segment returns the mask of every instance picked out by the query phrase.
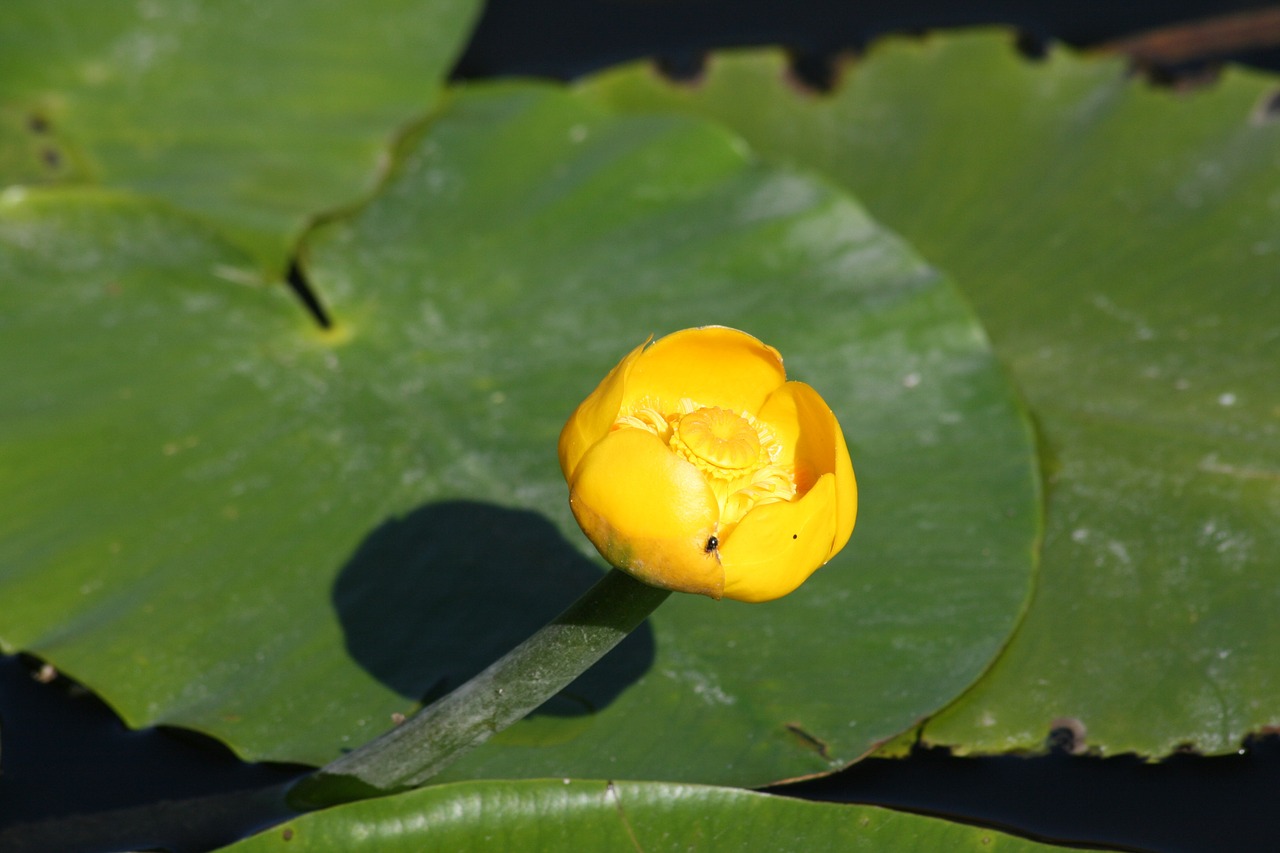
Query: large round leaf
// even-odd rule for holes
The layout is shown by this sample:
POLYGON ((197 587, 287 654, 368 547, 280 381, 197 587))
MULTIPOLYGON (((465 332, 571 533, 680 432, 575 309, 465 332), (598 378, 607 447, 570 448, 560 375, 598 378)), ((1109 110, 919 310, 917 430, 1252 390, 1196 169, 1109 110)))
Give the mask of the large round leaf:
POLYGON ((765 152, 825 170, 867 200, 874 211, 960 280, 1027 396, 1042 431, 1050 488, 1042 586, 1016 640, 988 678, 925 732, 931 740, 982 750, 1035 747, 1063 717, 1083 724, 1089 744, 1104 750, 1164 754, 1183 743, 1214 752, 1235 750, 1246 733, 1280 722, 1277 556, 1280 552, 1280 320, 1276 257, 1280 249, 1280 125, 1269 112, 1278 79, 1231 69, 1213 87, 1187 94, 1157 90, 1126 76, 1119 60, 1086 60, 1059 49, 1037 64, 1016 55, 1006 34, 988 33, 884 43, 848 69, 830 97, 801 96, 783 81, 781 56, 765 53, 720 57, 698 88, 669 87, 643 68, 607 76, 595 85, 602 97, 637 108, 678 108, 726 120, 765 152))
POLYGON ((1065 848, 1033 842, 988 829, 874 807, 809 802, 732 789, 658 783, 551 780, 515 782, 467 782, 433 787, 410 793, 352 804, 298 818, 225 848, 228 853, 258 853, 262 851, 340 851, 373 844, 380 851, 565 851, 735 851, 848 851, 854 853, 929 851, 1059 851, 1065 848))
POLYGON ((278 271, 311 216, 355 200, 372 189, 386 160, 389 138, 401 125, 430 108, 479 7, 477 0, 314 0, 303 5, 275 0, 183 0, 179 2, 119 0, 7 0, 0 21, 0 185, 88 180, 149 193, 212 219, 255 252, 257 262, 278 271))
POLYGON ((101 692, 131 724, 176 723, 214 733, 247 757, 321 762, 391 726, 392 716, 461 682, 557 612, 598 577, 602 566, 570 517, 554 446, 565 417, 617 360, 649 335, 713 321, 745 328, 782 349, 792 376, 816 385, 844 423, 862 488, 862 513, 850 547, 793 596, 756 607, 687 596, 667 602, 644 628, 543 711, 504 733, 456 767, 455 775, 609 775, 756 784, 839 767, 934 711, 972 683, 1007 638, 1027 596, 1039 512, 1026 423, 980 332, 948 283, 838 191, 804 174, 755 164, 735 137, 689 119, 619 119, 548 86, 469 89, 405 149, 393 179, 361 215, 318 232, 307 248, 312 281, 338 324, 323 334, 282 294, 218 278, 238 256, 191 225, 143 203, 92 194, 12 195, 0 211, 5 359, 25 368, 3 373, 0 467, 16 505, 0 522, 0 635, 7 648, 33 649, 101 692))

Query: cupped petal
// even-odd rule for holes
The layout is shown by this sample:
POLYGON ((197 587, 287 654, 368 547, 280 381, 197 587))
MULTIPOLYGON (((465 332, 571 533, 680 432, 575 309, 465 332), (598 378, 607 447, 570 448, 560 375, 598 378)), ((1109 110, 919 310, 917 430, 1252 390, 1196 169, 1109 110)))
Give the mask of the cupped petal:
POLYGON ((769 601, 786 595, 796 589, 834 553, 832 546, 837 533, 836 494, 836 476, 828 473, 821 476, 804 497, 791 501, 758 505, 750 511, 720 545, 720 557, 724 572, 724 597, 746 602, 769 601))
POLYGON ((738 412, 755 413, 771 393, 786 381, 782 359, 778 351, 745 332, 721 326, 709 326, 675 332, 656 341, 644 351, 633 366, 624 391, 623 405, 648 400, 661 403, 672 411, 682 399, 690 399, 705 407, 719 407, 738 412))
POLYGON ((566 480, 571 479, 576 466, 590 447, 606 435, 618 416, 628 376, 638 358, 652 339, 652 337, 634 349, 617 364, 590 395, 581 403, 570 417, 560 435, 558 446, 559 461, 566 480))
POLYGON ((836 554, 847 544, 855 524, 857 511, 857 485, 849 453, 840 425, 835 416, 818 392, 805 383, 792 381, 777 389, 761 407, 758 417, 773 430, 783 449, 783 455, 776 462, 794 466, 798 493, 804 495, 822 475, 831 474, 833 478, 834 497, 835 535, 829 552, 823 562, 836 554))
POLYGON ((580 526, 601 554, 613 565, 656 587, 720 598, 724 587, 724 574, 714 548, 707 548, 720 520, 716 496, 696 467, 672 453, 660 439, 645 430, 625 428, 613 431, 590 447, 579 461, 570 484, 570 506, 580 526))

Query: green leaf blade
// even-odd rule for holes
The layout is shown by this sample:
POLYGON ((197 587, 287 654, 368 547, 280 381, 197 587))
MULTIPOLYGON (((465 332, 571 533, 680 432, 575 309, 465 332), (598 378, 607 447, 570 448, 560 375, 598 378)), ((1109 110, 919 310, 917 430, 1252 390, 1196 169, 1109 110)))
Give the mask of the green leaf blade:
POLYGON ((1280 180, 1275 154, 1280 128, 1258 113, 1275 77, 1230 69, 1212 88, 1187 94, 1156 90, 1125 76, 1119 59, 1086 59, 1058 49, 1036 64, 1017 56, 1005 32, 885 41, 848 69, 830 97, 800 97, 780 80, 781 59, 771 53, 728 55, 716 61, 698 89, 665 86, 641 68, 605 75, 586 87, 604 101, 638 110, 674 109, 725 121, 767 155, 819 169, 850 189, 930 258, 957 276, 1028 401, 1040 431, 1048 497, 1042 584, 1015 641, 987 678, 925 729, 926 739, 972 751, 1035 750, 1058 720, 1083 723, 1083 748, 1161 756, 1185 745, 1209 752, 1234 752, 1247 734, 1274 725, 1276 636, 1271 629, 1280 511, 1280 436, 1273 376, 1280 349, 1272 252, 1280 218, 1273 203, 1280 180))
POLYGON ((19 0, 10 4, 0 31, 0 169, 0 184, 88 181, 153 196, 211 220, 253 254, 255 267, 279 276, 306 225, 317 215, 353 203, 373 190, 386 162, 392 134, 432 109, 480 6, 473 0, 380 0, 357 8, 331 0, 308 4, 305 9, 279 2, 175 3, 76 2, 57 6, 19 0))
MULTIPOLYGON (((0 576, 0 597, 32 603, 0 628, 5 647, 30 649, 102 692, 132 724, 188 725, 217 736, 246 757, 324 763, 495 659, 578 595, 603 568, 572 520, 553 448, 566 416, 623 354, 650 335, 710 322, 742 327, 781 349, 791 375, 816 386, 844 424, 862 491, 862 513, 851 545, 794 596, 761 607, 683 597, 664 606, 647 625, 550 707, 501 734, 451 770, 454 776, 616 775, 754 785, 840 768, 949 702, 978 676, 1012 632, 1028 594, 1040 521, 1029 426, 980 329, 949 283, 839 191, 803 172, 758 164, 736 138, 700 121, 617 117, 553 86, 505 85, 458 91, 434 125, 408 140, 388 185, 364 211, 319 229, 307 243, 307 274, 338 325, 321 333, 287 292, 218 277, 242 255, 225 245, 189 249, 190 264, 148 266, 146 243, 133 255, 103 250, 103 236, 154 227, 157 241, 180 246, 197 227, 135 200, 72 229, 28 224, 35 200, 0 211, 0 234, 11 235, 0 260, 14 268, 11 312, 40 361, 43 407, 0 427, 0 471, 25 470, 20 486, 49 497, 17 514, 0 576), (99 264, 67 268, 30 247, 60 240, 99 264), (115 282, 125 299, 80 304, 67 296, 115 282), (75 393, 91 373, 97 397, 75 393)), ((92 204, 50 195, 46 218, 92 204)))
POLYGON ((223 849, 231 853, 255 853, 272 850, 338 850, 371 843, 386 851, 581 850, 712 851, 845 850, 860 853, 949 850, 1051 851, 1064 849, 991 830, 873 807, 809 802, 732 789, 658 783, 536 779, 518 782, 456 783, 354 804, 306 815, 223 849))

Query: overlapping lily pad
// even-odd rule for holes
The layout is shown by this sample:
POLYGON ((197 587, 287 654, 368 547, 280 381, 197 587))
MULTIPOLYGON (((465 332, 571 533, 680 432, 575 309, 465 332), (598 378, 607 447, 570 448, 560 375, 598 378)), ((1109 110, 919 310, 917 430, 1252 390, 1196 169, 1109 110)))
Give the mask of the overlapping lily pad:
POLYGON ((768 851, 789 850, 837 850, 864 853, 915 851, 1057 851, 1066 849, 1013 837, 993 830, 877 808, 799 801, 739 790, 677 784, 556 780, 513 782, 458 783, 345 806, 296 819, 224 849, 236 853, 264 851, 330 851, 372 844, 390 853, 413 851, 591 851, 641 850, 650 853, 696 850, 768 851))
POLYGON ((454 776, 623 776, 754 784, 836 768, 950 701, 984 669, 1012 629, 1028 592, 1039 512, 1027 423, 980 330, 949 284, 839 191, 808 174, 756 163, 738 139, 698 120, 616 117, 549 86, 513 85, 465 89, 403 151, 393 178, 366 211, 317 232, 303 256, 315 290, 337 324, 322 331, 287 293, 242 284, 243 253, 201 225, 145 200, 91 190, 10 191, 0 206, 0 346, 9 369, 0 380, 0 475, 14 503, 0 521, 0 639, 46 657, 102 694, 132 725, 183 724, 216 735, 246 757, 321 762, 380 731, 503 652, 596 579, 603 568, 570 519, 554 440, 567 414, 621 355, 650 334, 713 321, 748 329, 781 349, 791 375, 816 385, 843 421, 861 484, 862 512, 850 547, 794 596, 756 607, 684 596, 665 604, 647 626, 566 694, 457 765, 454 776))
POLYGON ((1280 678, 1276 674, 1280 555, 1280 315, 1276 257, 1280 247, 1280 126, 1273 114, 1275 76, 1232 70, 1203 90, 1184 93, 1151 88, 1113 59, 1088 59, 1057 49, 1037 63, 1015 54, 1009 34, 987 33, 886 41, 847 67, 831 95, 801 94, 785 82, 783 57, 769 52, 719 56, 696 87, 672 87, 643 67, 606 75, 591 86, 602 97, 637 110, 680 110, 724 120, 770 156, 820 169, 860 195, 875 213, 958 278, 1028 399, 1040 429, 1049 488, 1042 585, 1024 626, 998 666, 965 699, 925 729, 928 739, 981 751, 1039 747, 1050 728, 1066 720, 1090 748, 1161 755, 1183 744, 1214 752, 1235 750, 1246 733, 1280 723, 1280 678))
POLYGON ((7 0, 0 22, 0 185, 85 181, 144 192, 209 218, 252 251, 254 264, 277 273, 312 215, 354 202, 376 186, 393 132, 431 107, 480 7, 476 0, 371 0, 357 6, 336 0, 299 4, 272 0, 75 0, 53 4, 35 0, 7 0))

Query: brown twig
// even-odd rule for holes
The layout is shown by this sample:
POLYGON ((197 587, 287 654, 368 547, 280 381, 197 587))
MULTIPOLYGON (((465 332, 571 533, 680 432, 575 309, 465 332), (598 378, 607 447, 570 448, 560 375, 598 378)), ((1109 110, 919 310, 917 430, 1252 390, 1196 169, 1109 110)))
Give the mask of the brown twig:
POLYGON ((1206 59, 1220 58, 1243 51, 1280 46, 1280 7, 1267 7, 1158 28, 1097 45, 1095 49, 1101 52, 1124 54, 1143 65, 1166 66, 1206 59))

